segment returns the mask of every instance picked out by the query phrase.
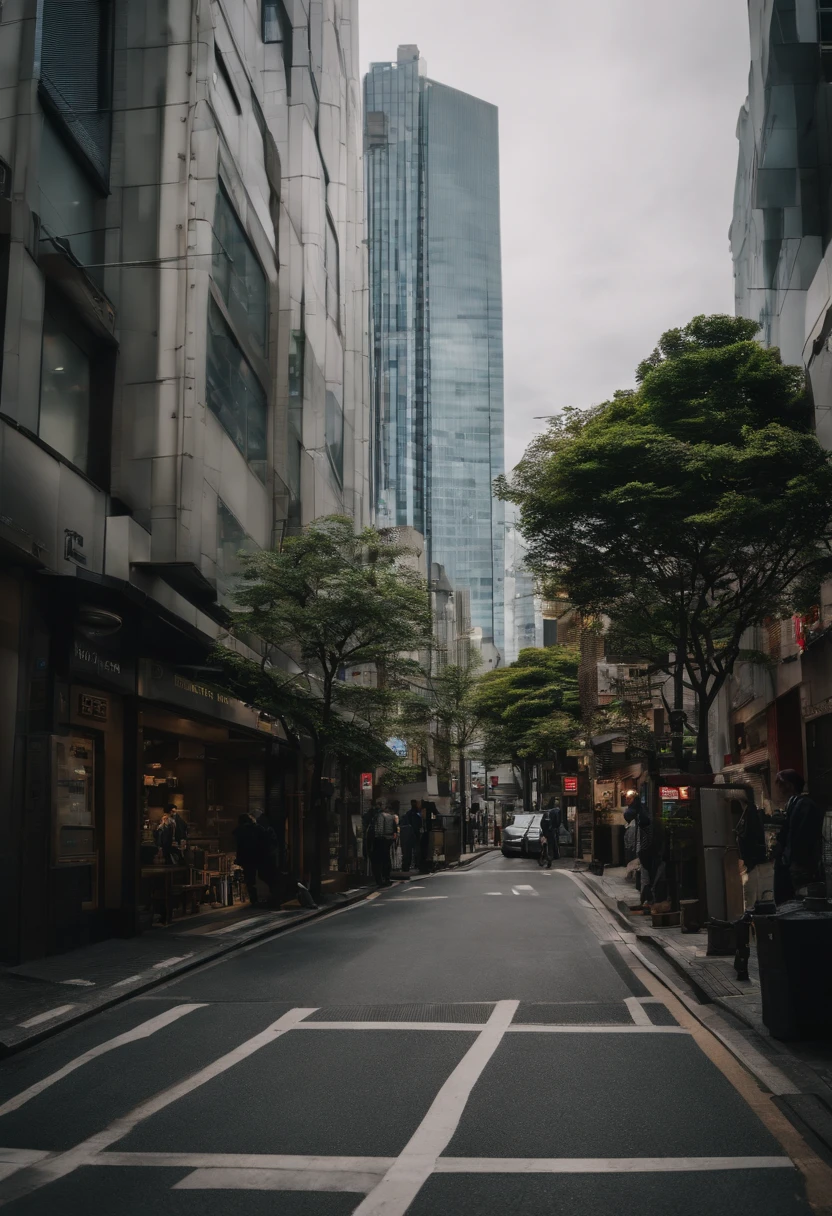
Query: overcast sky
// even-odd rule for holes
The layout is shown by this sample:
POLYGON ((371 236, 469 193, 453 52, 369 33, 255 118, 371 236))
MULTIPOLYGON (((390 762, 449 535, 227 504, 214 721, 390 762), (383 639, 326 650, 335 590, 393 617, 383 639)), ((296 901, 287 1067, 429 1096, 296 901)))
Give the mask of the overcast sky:
POLYGON ((617 388, 632 385, 635 365, 652 350, 661 332, 702 312, 733 312, 732 269, 728 246, 737 151, 735 123, 747 90, 749 48, 747 0, 511 0, 360 0, 360 40, 363 71, 371 61, 394 60, 398 43, 418 43, 432 78, 495 103, 500 108, 502 231, 505 360, 506 462, 510 469, 541 424, 534 416, 604 400, 617 388))

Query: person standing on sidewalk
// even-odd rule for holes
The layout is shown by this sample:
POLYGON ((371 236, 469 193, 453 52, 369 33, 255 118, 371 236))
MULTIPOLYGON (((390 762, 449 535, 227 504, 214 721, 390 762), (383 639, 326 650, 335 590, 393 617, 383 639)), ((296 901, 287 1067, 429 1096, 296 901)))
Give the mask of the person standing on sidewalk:
POLYGON ((236 845, 236 863, 242 868, 244 880, 251 905, 256 906, 259 901, 257 886, 257 870, 262 858, 262 850, 263 844, 261 831, 248 813, 243 813, 238 816, 238 825, 233 834, 236 845))
POLYGON ((541 838, 546 840, 548 852, 547 868, 551 868, 553 859, 559 858, 559 846, 558 842, 560 823, 560 811, 553 806, 544 810, 541 820, 540 829, 541 838))
POLYGON ((387 887, 391 885, 391 852, 397 838, 397 823, 396 816, 390 811, 379 807, 372 824, 372 843, 371 852, 373 875, 378 887, 387 887))
POLYGON ((775 781, 775 802, 784 807, 786 820, 778 835, 775 847, 774 894, 776 903, 780 904, 800 896, 808 885, 819 878, 821 870, 823 812, 804 791, 804 779, 796 770, 786 769, 777 773, 775 781))
POLYGON ((414 856, 418 860, 420 856, 422 825, 422 817, 418 800, 412 798, 409 810, 405 813, 401 827, 402 869, 406 872, 412 869, 414 856))

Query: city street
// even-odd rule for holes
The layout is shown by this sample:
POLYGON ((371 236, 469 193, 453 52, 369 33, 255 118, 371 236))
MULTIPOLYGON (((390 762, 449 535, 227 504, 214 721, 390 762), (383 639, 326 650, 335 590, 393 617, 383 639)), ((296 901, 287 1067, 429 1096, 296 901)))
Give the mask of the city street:
POLYGON ((753 1080, 643 965, 567 864, 549 871, 492 853, 469 867, 395 886, 372 899, 207 965, 2 1062, 0 1071, 0 1203, 12 1216, 42 1214, 313 1216, 544 1213, 617 1216, 656 1211, 681 1216, 798 1216, 818 1200, 818 1181, 793 1166, 797 1136, 753 1080))

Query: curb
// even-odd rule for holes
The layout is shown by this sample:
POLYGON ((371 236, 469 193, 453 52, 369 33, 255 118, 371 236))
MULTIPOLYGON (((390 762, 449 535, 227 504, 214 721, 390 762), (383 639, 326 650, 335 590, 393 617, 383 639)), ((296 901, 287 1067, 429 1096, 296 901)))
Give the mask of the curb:
MULTIPOLYGON (((126 1002, 136 996, 161 986, 171 980, 222 958, 244 947, 261 942, 318 919, 344 910, 366 900, 375 892, 371 890, 363 890, 333 907, 320 907, 292 921, 270 926, 254 932, 243 940, 224 944, 206 956, 192 960, 157 977, 148 978, 147 982, 93 1005, 87 1006, 71 1016, 22 1039, 18 1042, 9 1044, 0 1039, 0 1060, 9 1058, 95 1016, 104 1011, 126 1002)), ((394 885, 407 880, 397 880, 394 885)))

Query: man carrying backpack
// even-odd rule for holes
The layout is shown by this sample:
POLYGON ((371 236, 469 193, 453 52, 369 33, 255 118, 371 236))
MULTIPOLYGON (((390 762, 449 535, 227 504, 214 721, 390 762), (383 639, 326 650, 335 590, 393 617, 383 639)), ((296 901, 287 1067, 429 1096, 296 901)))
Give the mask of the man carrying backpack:
POLYGON ((397 817, 390 811, 379 807, 371 823, 372 840, 371 856, 373 875, 379 888, 392 885, 390 880, 391 868, 391 853, 397 837, 398 828, 397 817))
POLYGON ((547 868, 551 868, 553 859, 559 858, 559 845, 560 811, 555 807, 551 807, 544 810, 541 820, 540 827, 541 843, 545 840, 547 849, 547 868))

